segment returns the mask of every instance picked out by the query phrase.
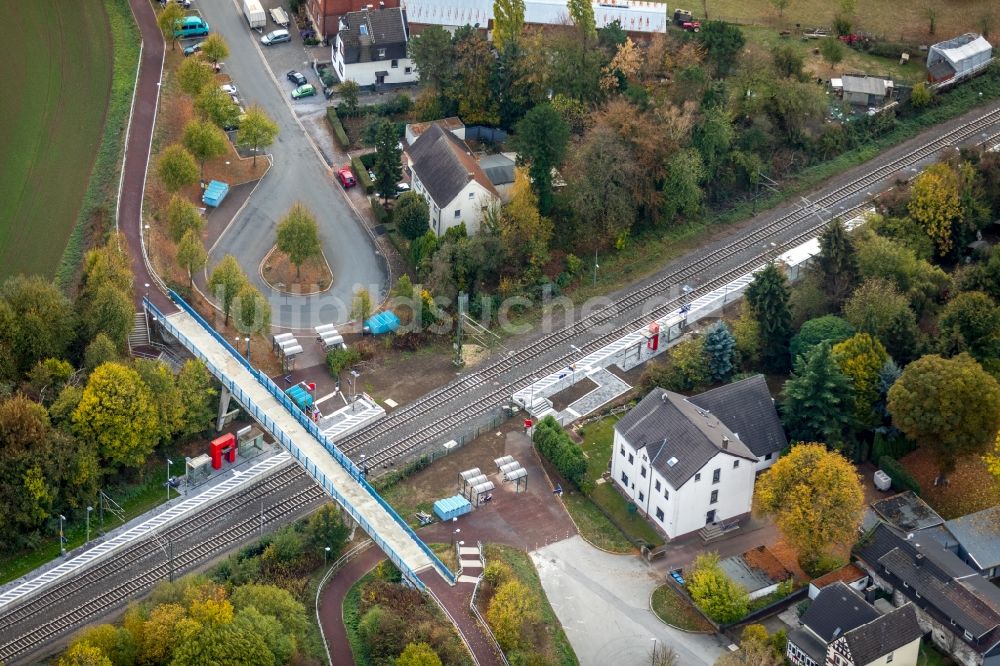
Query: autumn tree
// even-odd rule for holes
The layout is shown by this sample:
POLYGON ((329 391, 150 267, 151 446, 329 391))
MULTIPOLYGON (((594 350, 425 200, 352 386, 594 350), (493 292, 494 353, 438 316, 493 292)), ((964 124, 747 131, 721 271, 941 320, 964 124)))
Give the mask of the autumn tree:
POLYGON ((570 18, 582 36, 585 44, 592 44, 597 39, 596 21, 592 5, 589 0, 568 0, 567 4, 567 8, 570 18))
POLYGON ((471 31, 466 33, 456 35, 454 46, 455 74, 446 91, 458 104, 458 114, 466 122, 472 124, 495 125, 499 122, 497 100, 492 93, 491 83, 496 73, 496 58, 486 39, 480 35, 478 31, 471 31))
POLYGON ((165 444, 171 442, 174 435, 182 430, 185 420, 185 404, 176 383, 175 376, 169 367, 161 361, 153 359, 140 359, 135 360, 133 367, 149 390, 156 408, 160 433, 160 442, 165 444))
POLYGON ((707 359, 709 376, 713 382, 726 382, 735 370, 736 352, 736 343, 734 338, 725 322, 720 320, 707 329, 704 341, 704 353, 707 359))
POLYGON ((538 612, 530 592, 522 583, 516 580, 510 580, 501 584, 491 600, 485 617, 503 650, 517 649, 522 643, 524 625, 538 621, 538 612))
POLYGON ((241 112, 238 105, 233 101, 232 97, 218 86, 210 86, 203 89, 197 96, 195 100, 195 109, 201 116, 221 128, 232 128, 238 123, 241 112))
POLYGON ((849 461, 838 453, 829 451, 823 444, 809 443, 794 446, 789 454, 779 458, 775 464, 758 478, 755 491, 755 505, 763 514, 773 516, 778 527, 788 542, 798 551, 800 563, 807 572, 812 570, 818 561, 834 547, 855 540, 864 505, 864 495, 857 471, 849 461))
POLYGON ((981 364, 986 365, 1000 357, 1000 310, 994 300, 984 293, 976 291, 960 293, 948 303, 941 314, 939 321, 940 338, 944 352, 949 354, 968 352, 981 364))
POLYGON ((184 421, 180 433, 184 438, 205 432, 210 427, 215 417, 215 398, 218 394, 218 390, 214 387, 212 378, 204 364, 197 360, 189 359, 181 368, 177 376, 176 383, 184 409, 184 421))
POLYGON ((393 218, 400 233, 409 240, 413 241, 422 236, 429 230, 429 209, 426 199, 415 192, 410 191, 403 194, 399 197, 393 210, 393 218))
POLYGON ((643 60, 643 54, 631 39, 626 37, 625 41, 618 49, 611 61, 602 69, 601 88, 607 92, 614 91, 634 80, 637 76, 641 68, 643 60))
POLYGON ((253 608, 263 615, 275 618, 281 625, 283 630, 288 634, 300 638, 305 635, 309 624, 304 606, 289 592, 283 588, 268 584, 246 584, 235 588, 231 594, 230 600, 235 610, 240 613, 249 608, 253 608))
POLYGON ((836 305, 840 305, 855 285, 857 278, 857 265, 856 252, 851 239, 840 218, 835 218, 824 229, 820 236, 820 253, 818 257, 818 268, 826 292, 833 300, 836 305))
POLYGON ((187 58, 179 66, 176 73, 178 84, 182 91, 192 97, 196 97, 206 88, 215 83, 215 74, 211 66, 199 58, 187 58))
POLYGON ((208 281, 208 287, 212 295, 218 299, 222 306, 225 319, 224 323, 228 325, 232 306, 235 299, 247 280, 237 260, 233 255, 227 254, 212 271, 208 281))
POLYGON ((270 329, 271 317, 271 307, 269 302, 253 284, 246 280, 241 287, 233 303, 234 311, 234 324, 238 331, 248 336, 263 333, 270 329))
POLYGON ((784 423, 792 438, 799 441, 823 440, 838 446, 843 445, 852 422, 853 390, 850 379, 843 374, 835 362, 828 342, 820 342, 807 353, 797 359, 794 372, 785 384, 782 411, 784 423))
POLYGON ((762 346, 762 360, 765 368, 771 372, 783 372, 789 365, 788 352, 791 335, 791 316, 789 308, 789 297, 790 293, 786 277, 783 272, 774 262, 770 262, 765 268, 757 273, 745 293, 746 299, 760 327, 762 346))
POLYGON ((945 256, 952 250, 953 240, 953 226, 961 217, 958 176, 950 165, 942 161, 927 168, 914 180, 907 209, 911 217, 918 222, 934 243, 940 256, 945 256))
POLYGON ((778 652, 772 644, 767 634, 766 628, 758 624, 745 626, 742 634, 738 650, 734 652, 724 652, 715 662, 714 666, 782 666, 785 662, 783 653, 778 652))
POLYGON ((81 400, 72 417, 74 427, 78 437, 93 444, 103 459, 113 464, 128 467, 140 467, 157 444, 160 425, 154 398, 138 373, 133 369, 118 363, 108 363, 99 367, 91 374, 81 400))
POLYGON ((454 68, 453 64, 454 54, 451 37, 445 29, 437 25, 431 25, 412 37, 408 43, 409 54, 421 75, 421 81, 428 82, 433 90, 441 92, 449 81, 454 68))
POLYGON ((193 274, 204 267, 207 262, 207 253, 200 235, 193 229, 188 229, 181 238, 178 243, 176 257, 179 265, 187 272, 189 279, 189 286, 193 284, 193 274))
POLYGON ((859 333, 846 340, 835 345, 832 350, 834 359, 841 372, 852 382, 853 410, 855 426, 865 429, 872 429, 879 424, 880 418, 874 409, 879 398, 880 378, 881 371, 890 358, 885 349, 878 339, 866 333, 859 333))
POLYGON ((569 138, 569 129, 558 112, 550 104, 541 104, 531 109, 515 126, 512 146, 518 151, 519 157, 527 162, 534 189, 538 197, 538 205, 541 215, 547 215, 553 203, 552 186, 552 170, 560 165, 565 156, 569 138))
POLYGON ((201 42, 201 54, 215 65, 229 56, 229 47, 225 40, 217 33, 212 33, 201 42))
POLYGON ((176 24, 184 15, 184 10, 180 5, 172 3, 168 3, 157 16, 157 24, 162 34, 165 41, 169 41, 174 49, 177 41, 175 34, 176 24))
POLYGON ((993 443, 1000 428, 1000 385, 970 356, 963 353, 949 360, 936 355, 925 356, 907 365, 888 393, 888 408, 894 426, 919 445, 933 454, 938 461, 940 480, 954 470, 956 462, 960 457, 983 452, 993 443))
POLYGON ((538 207, 538 200, 531 186, 530 179, 522 168, 515 171, 515 180, 511 192, 509 202, 502 206, 497 217, 497 229, 504 264, 519 272, 525 269, 540 271, 548 256, 549 245, 554 231, 552 222, 540 214, 538 207))
POLYGON ((197 207, 182 195, 174 194, 171 198, 164 212, 168 235, 175 243, 179 243, 182 238, 188 231, 192 231, 198 236, 204 227, 204 219, 197 207))
POLYGON ((395 666, 441 666, 442 662, 440 658, 428 643, 409 643, 401 654, 395 661, 395 666))
POLYGON ((199 168, 192 154, 180 144, 172 144, 163 150, 157 162, 157 174, 161 181, 169 192, 175 192, 188 185, 195 183, 199 176, 199 168))
MULTIPOLYGON (((112 661, 98 648, 84 642, 74 642, 58 660, 58 666, 113 666, 112 661)), ((177 5, 169 5, 171 6, 180 7, 177 5)))
POLYGON ((133 327, 135 310, 133 303, 132 274, 123 239, 117 234, 112 234, 104 245, 95 248, 87 253, 84 260, 84 275, 77 303, 84 334, 87 339, 92 339, 100 332, 105 333, 122 352, 126 349, 128 336, 133 327))
POLYGON ((345 108, 346 112, 350 117, 357 113, 359 99, 360 87, 356 81, 349 79, 337 86, 337 91, 341 98, 345 108))
POLYGON ((184 129, 182 140, 183 144, 200 165, 200 176, 204 179, 204 165, 206 161, 220 157, 227 152, 228 140, 225 134, 216 126, 209 122, 195 119, 188 122, 184 129))
POLYGON ((704 193, 701 184, 706 175, 702 158, 695 149, 686 149, 677 152, 670 159, 667 166, 667 175, 663 188, 663 202, 662 211, 664 220, 670 222, 675 221, 678 216, 693 218, 701 212, 704 198, 704 193))
POLYGON ((12 370, 19 375, 26 372, 38 362, 47 358, 65 358, 74 339, 77 323, 77 318, 71 303, 64 293, 43 277, 18 275, 6 279, 0 287, 0 348, 10 349, 12 370))
POLYGON ((525 7, 524 0, 494 0, 493 5, 494 20, 493 35, 493 42, 497 52, 503 52, 505 46, 509 44, 517 44, 524 26, 525 7))
POLYGON ((279 250, 287 255, 290 261, 296 268, 296 276, 300 277, 301 265, 310 259, 322 256, 322 248, 319 235, 319 227, 314 215, 301 203, 295 203, 277 227, 277 246, 279 250))
POLYGON ((713 552, 698 555, 686 583, 687 589, 693 600, 703 612, 716 622, 727 624, 738 621, 746 615, 749 610, 749 594, 745 587, 731 580, 720 566, 718 554, 713 552))
POLYGON ((358 286, 354 292, 352 304, 351 317, 363 324, 371 315, 373 310, 372 297, 370 291, 364 287, 358 286))
POLYGON ((868 333, 878 338, 893 358, 904 363, 912 359, 916 351, 918 343, 918 333, 916 319, 908 300, 894 284, 882 278, 874 278, 866 281, 858 287, 844 305, 844 317, 856 330, 868 333))
POLYGON ((253 152, 253 163, 255 166, 258 149, 271 145, 279 132, 278 126, 259 105, 252 105, 246 112, 240 123, 237 139, 239 145, 251 148, 253 152))
POLYGON ((375 141, 376 154, 374 163, 372 168, 375 174, 375 190, 384 200, 396 194, 396 187, 402 176, 401 151, 394 123, 386 119, 381 121, 376 132, 375 141))

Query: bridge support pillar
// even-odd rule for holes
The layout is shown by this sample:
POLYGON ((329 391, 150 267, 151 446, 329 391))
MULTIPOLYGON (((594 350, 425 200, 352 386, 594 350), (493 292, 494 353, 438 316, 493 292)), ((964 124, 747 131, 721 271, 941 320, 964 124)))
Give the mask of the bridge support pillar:
POLYGON ((231 393, 226 386, 222 386, 222 390, 220 396, 218 415, 216 427, 217 432, 221 432, 226 422, 226 417, 229 412, 229 408, 231 397, 231 393))

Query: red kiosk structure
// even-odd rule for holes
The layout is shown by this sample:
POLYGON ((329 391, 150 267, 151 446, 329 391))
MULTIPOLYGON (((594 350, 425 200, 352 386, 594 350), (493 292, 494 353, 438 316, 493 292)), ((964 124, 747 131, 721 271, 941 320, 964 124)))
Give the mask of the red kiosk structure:
POLYGON ((213 469, 221 469, 222 465, 223 456, 225 456, 226 461, 231 463, 235 462, 237 451, 236 439, 234 435, 230 433, 219 437, 213 440, 210 444, 210 452, 213 469))

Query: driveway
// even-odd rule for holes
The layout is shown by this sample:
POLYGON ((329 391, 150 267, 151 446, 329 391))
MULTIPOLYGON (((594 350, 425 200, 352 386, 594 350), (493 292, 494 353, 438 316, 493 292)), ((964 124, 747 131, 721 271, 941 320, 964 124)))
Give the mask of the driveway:
MULTIPOLYGON (((214 30, 226 39, 232 53, 224 66, 239 88, 244 104, 259 104, 279 125, 279 135, 270 149, 275 163, 244 208, 233 220, 210 250, 209 268, 227 254, 233 254, 251 280, 270 299, 273 325, 280 328, 307 329, 322 323, 341 323, 348 320, 353 291, 357 285, 366 286, 377 298, 388 288, 386 264, 355 208, 336 184, 329 169, 293 112, 290 96, 291 83, 272 76, 262 54, 258 32, 249 29, 238 4, 232 0, 203 0, 198 8, 214 30), (282 294, 271 289, 259 275, 260 264, 274 243, 276 225, 295 202, 302 202, 315 214, 319 222, 324 253, 333 271, 333 286, 322 294, 303 296, 282 294)), ((268 47, 282 54, 280 58, 294 64, 315 83, 313 73, 301 63, 311 60, 296 31, 292 30, 293 42, 268 47)), ((322 105, 322 96, 295 103, 299 106, 322 105)))
POLYGON ((686 633, 666 626, 653 615, 648 606, 650 594, 662 581, 663 577, 635 556, 609 554, 593 548, 577 535, 530 552, 548 598, 566 633, 582 666, 649 666, 655 637, 659 646, 671 646, 683 665, 713 664, 724 648, 714 636, 686 633))

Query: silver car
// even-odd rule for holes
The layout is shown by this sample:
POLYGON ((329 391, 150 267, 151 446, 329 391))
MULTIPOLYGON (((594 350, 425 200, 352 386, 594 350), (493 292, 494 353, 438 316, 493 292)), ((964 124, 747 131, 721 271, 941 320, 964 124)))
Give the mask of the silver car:
POLYGON ((262 36, 260 40, 262 44, 266 46, 284 42, 288 42, 292 40, 289 31, 284 29, 277 29, 262 36))

